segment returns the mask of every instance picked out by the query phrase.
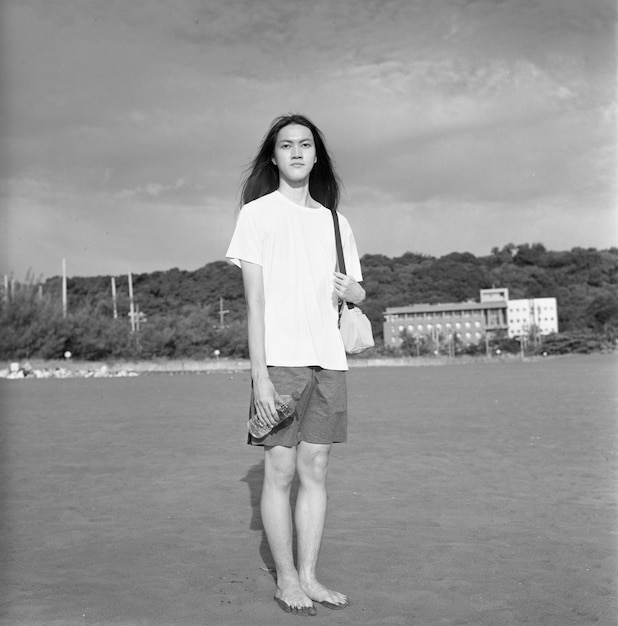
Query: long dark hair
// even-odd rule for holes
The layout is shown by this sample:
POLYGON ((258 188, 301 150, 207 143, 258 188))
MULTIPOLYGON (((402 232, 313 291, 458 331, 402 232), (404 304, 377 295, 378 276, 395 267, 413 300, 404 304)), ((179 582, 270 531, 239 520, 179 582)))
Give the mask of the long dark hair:
POLYGON ((317 160, 311 172, 309 180, 309 192, 312 198, 328 208, 336 210, 339 203, 340 193, 340 181, 331 158, 326 147, 324 138, 320 130, 305 116, 298 114, 289 114, 278 117, 274 120, 269 130, 263 139, 257 154, 248 170, 241 189, 241 206, 274 191, 279 188, 279 172, 277 167, 272 161, 277 136, 280 130, 289 124, 296 124, 304 126, 311 131, 314 139, 317 160))

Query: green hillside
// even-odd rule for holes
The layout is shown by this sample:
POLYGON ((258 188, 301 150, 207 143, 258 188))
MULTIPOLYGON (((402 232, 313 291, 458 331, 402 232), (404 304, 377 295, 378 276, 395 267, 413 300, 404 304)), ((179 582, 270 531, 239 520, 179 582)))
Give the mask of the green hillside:
MULTIPOLYGON (((61 277, 54 277, 41 284, 18 284, 4 298, 0 312, 0 358, 58 358, 68 350, 76 357, 88 359, 174 357, 206 358, 218 349, 222 356, 247 356, 244 296, 240 271, 224 261, 217 261, 194 271, 174 269, 133 276, 134 300, 142 315, 139 332, 130 333, 128 276, 116 276, 117 318, 113 316, 111 276, 75 277, 68 280, 68 316, 62 318, 61 277)), ((555 297, 558 301, 560 346, 601 347, 614 344, 618 329, 618 249, 601 250, 577 248, 560 252, 546 250, 542 244, 510 244, 484 257, 456 252, 437 258, 412 252, 393 258, 376 254, 365 255, 361 260, 367 297, 363 309, 371 319, 378 342, 377 352, 381 352, 382 314, 386 307, 422 303, 457 302, 478 299, 480 288, 508 287, 511 298, 555 297)))

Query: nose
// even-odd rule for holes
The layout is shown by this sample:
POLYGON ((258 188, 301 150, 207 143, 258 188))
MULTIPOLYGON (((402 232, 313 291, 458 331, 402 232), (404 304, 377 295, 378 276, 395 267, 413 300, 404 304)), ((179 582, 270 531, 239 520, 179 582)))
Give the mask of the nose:
POLYGON ((293 146, 292 149, 292 158, 301 158, 301 152, 299 146, 293 146))

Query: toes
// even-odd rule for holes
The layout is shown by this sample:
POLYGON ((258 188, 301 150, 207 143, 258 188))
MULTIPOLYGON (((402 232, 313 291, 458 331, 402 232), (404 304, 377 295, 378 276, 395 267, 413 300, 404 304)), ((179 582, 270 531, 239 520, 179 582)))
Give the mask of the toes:
MULTIPOLYGON (((301 604, 296 604, 292 598, 289 603, 282 598, 275 595, 274 599, 283 611, 296 615, 309 616, 315 616, 317 612, 313 603, 308 606, 304 604, 302 600, 300 600, 301 604)), ((299 602, 298 597, 295 602, 299 602)), ((304 599, 307 600, 312 601, 308 598, 304 599)))
POLYGON ((316 601, 327 608, 336 610, 345 608, 351 605, 347 598, 341 594, 337 594, 336 596, 331 596, 331 600, 316 601))
POLYGON ((304 606, 300 607, 296 606, 290 606, 290 612, 295 615, 308 616, 316 616, 317 612, 314 606, 308 606, 310 607, 304 606))

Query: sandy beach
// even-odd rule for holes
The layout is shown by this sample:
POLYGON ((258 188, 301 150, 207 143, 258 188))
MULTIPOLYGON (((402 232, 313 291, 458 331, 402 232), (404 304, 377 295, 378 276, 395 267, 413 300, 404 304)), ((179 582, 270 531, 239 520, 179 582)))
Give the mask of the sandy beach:
POLYGON ((130 378, 0 381, 2 466, 2 592, 0 623, 13 626, 71 626, 76 624, 257 626, 311 620, 315 623, 389 625, 615 625, 618 612, 617 497, 616 354, 431 367, 355 367, 349 372, 350 441, 333 449, 329 478, 329 510, 320 564, 323 582, 349 594, 352 606, 336 613, 320 606, 316 618, 286 616, 273 601, 272 564, 257 511, 262 473, 261 451, 244 445, 249 385, 249 373, 242 369, 185 374, 155 373, 130 378))

